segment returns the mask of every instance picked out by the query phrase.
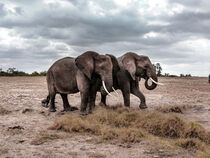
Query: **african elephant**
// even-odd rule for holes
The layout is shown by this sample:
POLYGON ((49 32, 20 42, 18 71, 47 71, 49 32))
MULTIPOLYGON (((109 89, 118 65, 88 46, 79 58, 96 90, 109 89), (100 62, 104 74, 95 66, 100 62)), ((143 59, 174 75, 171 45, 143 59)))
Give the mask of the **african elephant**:
POLYGON ((209 73, 208 81, 210 84, 210 75, 209 73))
POLYGON ((55 105, 55 99, 56 93, 60 94, 62 98, 64 111, 74 110, 74 107, 70 106, 68 101, 67 94, 75 93, 80 92, 81 98, 81 106, 80 110, 81 114, 86 114, 86 107, 89 102, 89 113, 91 113, 95 103, 96 92, 96 81, 100 78, 104 86, 103 93, 107 93, 105 92, 111 91, 113 83, 112 74, 112 68, 113 68, 110 56, 100 55, 95 52, 91 51, 87 51, 81 55, 76 58, 68 57, 59 60, 54 63, 49 69, 47 73, 47 82, 49 94, 47 98, 42 101, 43 106, 47 106, 50 101, 49 112, 56 112, 55 105))
MULTIPOLYGON (((145 80, 145 86, 148 90, 152 90, 156 88, 158 81, 155 69, 152 64, 149 58, 149 57, 137 54, 132 52, 129 52, 116 59, 113 55, 108 55, 111 57, 113 65, 113 85, 114 89, 120 89, 122 92, 124 100, 124 105, 129 107, 130 105, 130 93, 136 96, 140 99, 141 102, 139 106, 142 110, 143 109, 147 108, 145 97, 142 93, 139 88, 139 80, 142 78, 146 79, 145 80), (153 81, 151 85, 147 84, 149 79, 153 81)), ((105 106, 106 104, 106 98, 107 94, 103 93, 101 93, 101 101, 105 106)))

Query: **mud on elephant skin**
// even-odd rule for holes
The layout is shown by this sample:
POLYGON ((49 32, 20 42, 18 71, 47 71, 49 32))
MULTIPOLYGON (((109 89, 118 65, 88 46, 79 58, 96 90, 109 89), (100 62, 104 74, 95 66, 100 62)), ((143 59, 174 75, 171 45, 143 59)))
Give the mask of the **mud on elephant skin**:
MULTIPOLYGON (((142 78, 146 79, 145 80, 145 86, 148 90, 152 90, 156 88, 157 87, 157 83, 158 81, 155 69, 152 64, 149 58, 149 57, 137 54, 132 52, 129 52, 116 59, 113 55, 108 55, 111 57, 113 65, 113 87, 116 89, 120 89, 122 92, 124 100, 124 105, 129 107, 130 105, 130 93, 136 96, 140 99, 141 104, 140 102, 139 108, 143 109, 147 108, 145 96, 142 93, 139 88, 139 80, 142 78), (152 78, 153 81, 151 86, 148 84, 148 80, 152 78)), ((105 94, 101 93, 101 104, 102 102, 105 106, 106 104, 106 98, 107 94, 105 94)))
POLYGON ((95 82, 99 79, 103 81, 106 86, 108 91, 111 91, 113 83, 112 76, 112 68, 113 68, 110 56, 101 55, 95 52, 91 51, 87 51, 76 58, 68 57, 59 60, 54 63, 49 69, 47 73, 47 80, 48 90, 49 94, 48 94, 47 98, 42 101, 42 105, 46 107, 48 106, 48 103, 50 103, 49 110, 51 112, 56 112, 55 103, 55 97, 58 92, 61 96, 63 101, 63 105, 64 111, 75 110, 76 108, 71 106, 68 101, 67 95, 70 94, 80 92, 81 98, 81 105, 80 110, 81 114, 86 114, 86 109, 89 102, 89 108, 88 112, 91 113, 93 108, 95 104, 96 92, 96 86, 95 82))

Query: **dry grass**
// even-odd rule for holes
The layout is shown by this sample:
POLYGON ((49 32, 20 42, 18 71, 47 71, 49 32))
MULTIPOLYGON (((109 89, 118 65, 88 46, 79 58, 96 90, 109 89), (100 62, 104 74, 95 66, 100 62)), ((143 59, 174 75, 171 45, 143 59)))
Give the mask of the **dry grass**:
POLYGON ((185 149, 192 150, 198 150, 205 151, 206 147, 205 149, 205 144, 198 139, 194 138, 182 138, 177 140, 176 140, 174 144, 181 147, 185 149))
POLYGON ((173 112, 174 113, 184 113, 182 112, 188 108, 192 108, 194 106, 184 105, 174 105, 172 106, 166 106, 160 107, 160 106, 156 108, 156 110, 164 113, 169 113, 173 112))
POLYGON ((187 142, 179 143, 176 144, 184 148, 190 148, 194 146, 195 149, 201 149, 203 144, 210 144, 210 133, 206 131, 203 127, 194 123, 188 123, 184 121, 180 118, 175 115, 163 114, 157 111, 143 111, 118 107, 116 106, 112 108, 100 108, 96 113, 82 117, 75 114, 68 115, 64 115, 59 121, 58 119, 50 129, 63 130, 67 132, 82 133, 88 133, 97 136, 102 140, 118 140, 121 142, 134 142, 132 143, 140 142, 144 138, 150 135, 158 136, 164 138, 182 139, 189 142, 188 146, 187 142), (196 139, 190 139, 194 137, 196 139), (192 140, 192 142, 189 141, 192 140))
POLYGON ((190 122, 188 127, 185 132, 185 137, 190 138, 196 138, 208 144, 210 144, 210 131, 206 131, 201 125, 191 122, 190 122))
POLYGON ((51 140, 59 139, 61 137, 59 135, 54 133, 50 133, 46 131, 43 131, 39 133, 36 138, 33 139, 30 144, 33 145, 40 145, 51 140))
POLYGON ((197 157, 200 158, 210 158, 210 152, 206 152, 208 153, 203 153, 199 156, 197 157))

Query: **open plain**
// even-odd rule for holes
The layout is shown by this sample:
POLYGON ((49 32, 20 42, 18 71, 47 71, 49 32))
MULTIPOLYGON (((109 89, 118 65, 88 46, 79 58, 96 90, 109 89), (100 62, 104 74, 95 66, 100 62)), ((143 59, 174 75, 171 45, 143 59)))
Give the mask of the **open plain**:
MULTIPOLYGON (((172 145, 172 139, 155 136, 147 136, 137 143, 112 141, 98 141, 96 137, 88 133, 70 133, 63 130, 51 130, 50 128, 54 123, 65 115, 75 115, 79 118, 78 111, 62 113, 62 102, 61 97, 57 94, 56 101, 57 112, 53 113, 49 113, 47 109, 41 106, 41 100, 45 98, 48 94, 46 81, 45 77, 0 77, 0 157, 47 157, 51 158, 56 157, 71 157, 75 158, 80 157, 103 158, 107 157, 134 158, 139 157, 144 158, 157 157, 198 157, 204 151, 187 149, 172 145)), ((187 122, 194 122, 201 125, 206 131, 210 131, 210 85, 207 78, 198 77, 180 78, 162 77, 158 80, 166 85, 158 86, 155 90, 149 91, 144 87, 144 80, 140 81, 140 88, 145 95, 148 107, 144 112, 159 112, 165 115, 175 115, 187 122)), ((116 97, 107 96, 107 104, 111 106, 123 104, 123 99, 120 91, 118 89, 119 97, 115 93, 111 93, 116 97)), ((68 95, 70 104, 79 108, 80 102, 80 95, 77 93, 68 95)), ((131 109, 138 111, 143 111, 138 108, 139 103, 139 99, 131 94, 131 109)), ((96 102, 96 108, 93 113, 97 113, 100 109, 99 105, 100 99, 100 95, 98 92, 96 102)), ((204 152, 208 157, 209 145, 206 144, 206 148, 204 152)))

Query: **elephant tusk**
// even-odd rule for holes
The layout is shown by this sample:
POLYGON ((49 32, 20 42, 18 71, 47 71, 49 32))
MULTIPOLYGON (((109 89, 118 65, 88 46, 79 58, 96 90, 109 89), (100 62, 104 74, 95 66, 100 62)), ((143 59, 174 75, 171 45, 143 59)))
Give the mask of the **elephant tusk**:
POLYGON ((155 81, 150 77, 149 79, 153 82, 158 85, 165 85, 163 83, 159 83, 155 81))
POLYGON ((113 88, 115 87, 112 87, 113 91, 118 95, 120 94, 113 88))
POLYGON ((108 91, 105 85, 105 82, 103 80, 102 83, 104 89, 108 95, 112 96, 108 91))

